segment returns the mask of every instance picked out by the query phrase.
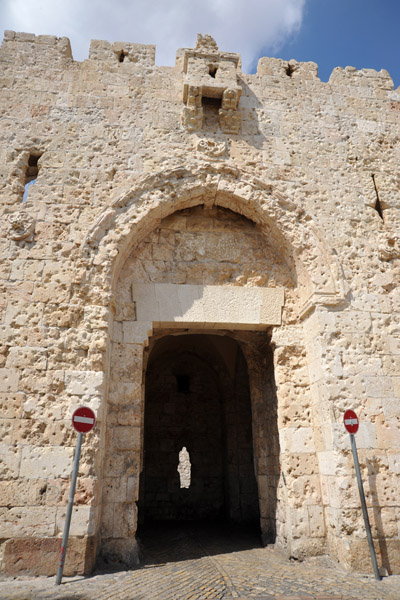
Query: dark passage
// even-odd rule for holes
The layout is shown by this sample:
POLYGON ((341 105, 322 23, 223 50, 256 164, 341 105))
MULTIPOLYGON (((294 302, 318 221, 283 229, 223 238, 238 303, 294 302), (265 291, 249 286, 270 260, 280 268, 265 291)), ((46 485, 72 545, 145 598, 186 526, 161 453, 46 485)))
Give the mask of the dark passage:
POLYGON ((233 552, 239 552, 262 547, 259 531, 256 526, 245 523, 240 524, 224 521, 200 520, 196 521, 158 521, 141 528, 141 532, 138 537, 141 553, 141 566, 160 564, 168 562, 178 562, 198 559, 207 556, 216 556, 233 552))
POLYGON ((187 335, 166 336, 155 342, 149 356, 146 378, 144 465, 140 489, 139 523, 148 526, 157 521, 181 521, 216 520, 220 522, 253 523, 259 528, 258 494, 254 470, 250 392, 246 362, 238 343, 228 336, 191 334, 187 335))

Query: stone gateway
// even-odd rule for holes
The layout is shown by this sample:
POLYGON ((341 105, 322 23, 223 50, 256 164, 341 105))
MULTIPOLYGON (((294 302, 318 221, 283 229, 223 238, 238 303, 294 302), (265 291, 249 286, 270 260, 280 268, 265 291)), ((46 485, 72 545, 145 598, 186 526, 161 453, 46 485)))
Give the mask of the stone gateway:
POLYGON ((4 573, 55 574, 77 436, 70 419, 77 406, 89 406, 96 414, 96 427, 84 438, 65 574, 90 572, 99 557, 131 565, 138 562, 137 528, 153 520, 218 519, 257 524, 264 544, 275 544, 296 559, 327 553, 351 570, 371 571, 348 434, 343 427, 343 412, 351 407, 360 419, 357 444, 379 565, 391 573, 400 573, 400 94, 386 71, 335 68, 328 82, 319 81, 316 64, 261 57, 256 74, 243 74, 239 54, 221 51, 210 35, 198 36, 195 48, 178 50, 175 67, 155 67, 155 46, 92 40, 88 60, 74 62, 68 39, 7 31, 1 48, 0 271, 0 402, 1 406, 0 559, 4 573))

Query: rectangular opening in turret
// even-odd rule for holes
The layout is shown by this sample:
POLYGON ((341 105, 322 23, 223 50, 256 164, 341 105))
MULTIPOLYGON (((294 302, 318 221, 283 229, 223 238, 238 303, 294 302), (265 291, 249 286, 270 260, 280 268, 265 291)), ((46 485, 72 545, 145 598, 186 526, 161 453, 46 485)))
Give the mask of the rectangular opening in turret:
POLYGON ((202 96, 202 103, 204 118, 204 126, 209 129, 213 130, 217 130, 219 126, 219 110, 221 107, 222 98, 208 97, 202 96))
POLYGON ((222 98, 208 97, 202 96, 202 103, 203 109, 207 109, 208 108, 213 109, 218 111, 221 107, 222 98))

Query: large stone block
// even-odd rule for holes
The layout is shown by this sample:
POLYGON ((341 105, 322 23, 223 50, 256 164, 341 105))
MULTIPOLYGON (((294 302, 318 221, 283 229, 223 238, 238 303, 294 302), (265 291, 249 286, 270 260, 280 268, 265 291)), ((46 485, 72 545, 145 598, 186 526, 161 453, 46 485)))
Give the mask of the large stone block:
MULTIPOLYGON (((354 540, 347 538, 342 538, 337 541, 338 552, 344 565, 351 570, 372 575, 373 571, 367 540, 365 539, 354 540)), ((374 546, 379 568, 382 567, 390 574, 400 574, 400 540, 374 540, 374 546)))
POLYGON ((21 449, 12 445, 6 445, 2 444, 0 447, 0 479, 13 479, 18 477, 19 473, 21 458, 21 449))
POLYGON ((32 506, 26 507, 0 508, 1 520, 1 538, 41 537, 53 536, 56 532, 55 525, 56 507, 32 506))
POLYGON ((101 549, 101 558, 108 564, 112 564, 116 565, 121 564, 125 566, 132 567, 139 565, 139 549, 138 542, 133 538, 128 538, 124 537, 119 539, 117 538, 105 539, 101 549))
POLYGON ((19 371, 13 368, 2 368, 0 371, 0 392, 18 392, 19 371))
POLYGON ((127 479, 118 477, 110 478, 112 477, 103 479, 103 499, 104 503, 108 503, 125 502, 127 499, 127 479))
POLYGON ((7 392, 0 392, 0 413, 3 418, 15 419, 20 417, 22 412, 22 406, 26 396, 22 393, 18 393, 14 394, 7 392))
POLYGON ((279 439, 282 454, 288 452, 297 454, 314 452, 315 451, 313 430, 309 427, 301 427, 297 429, 290 427, 283 429, 279 432, 279 439))
POLYGON ((88 371, 84 372, 76 371, 65 371, 65 386, 67 392, 73 395, 91 397, 89 396, 94 396, 102 391, 103 386, 104 374, 101 372, 88 371))
POLYGON ((319 477, 318 475, 302 475, 294 479, 287 477, 288 496, 290 503, 294 506, 321 505, 321 495, 319 477))
POLYGON ((29 446, 25 446, 22 451, 20 470, 20 476, 26 479, 35 479, 38 477, 49 478, 64 477, 69 477, 72 471, 73 465, 74 448, 51 447, 29 446))
MULTIPOLYGON (((61 539, 53 537, 33 537, 7 540, 4 545, 3 566, 6 573, 12 576, 28 574, 32 576, 52 576, 56 574, 58 566, 58 560, 61 548, 61 539)), ((64 576, 89 574, 94 566, 95 546, 95 538, 79 538, 70 536, 68 544, 68 550, 64 566, 64 576)))
POLYGON ((176 323, 185 323, 201 327, 221 325, 237 328, 242 328, 246 325, 255 328, 263 326, 281 323, 281 313, 284 301, 284 289, 276 288, 242 287, 224 286, 206 286, 159 284, 136 284, 133 288, 133 295, 136 305, 138 321, 152 321, 153 323, 172 326, 176 323))
POLYGON ((139 449, 140 441, 140 431, 139 427, 120 426, 114 428, 112 438, 113 443, 113 447, 117 450, 135 450, 139 449))
MULTIPOLYGON (((93 536, 95 533, 95 508, 87 505, 74 505, 72 512, 70 530, 70 536, 93 536)), ((66 507, 57 507, 56 526, 57 533, 61 536, 63 532, 65 523, 66 513, 66 507)))

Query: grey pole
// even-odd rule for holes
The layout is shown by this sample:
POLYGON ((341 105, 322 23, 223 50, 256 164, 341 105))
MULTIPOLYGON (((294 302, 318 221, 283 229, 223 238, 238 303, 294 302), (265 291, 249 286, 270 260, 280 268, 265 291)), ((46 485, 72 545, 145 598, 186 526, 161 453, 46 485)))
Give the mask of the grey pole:
POLYGON ((361 476, 356 445, 355 438, 354 434, 350 434, 351 445, 355 467, 359 492, 364 520, 367 536, 372 565, 374 570, 375 578, 379 581, 382 579, 379 573, 377 561, 374 547, 372 537, 370 524, 368 514, 365 498, 361 476))
POLYGON ((65 523, 59 562, 56 579, 56 585, 60 585, 62 578, 68 540, 73 505, 78 471, 83 433, 78 433, 78 437, 71 482, 65 523))

